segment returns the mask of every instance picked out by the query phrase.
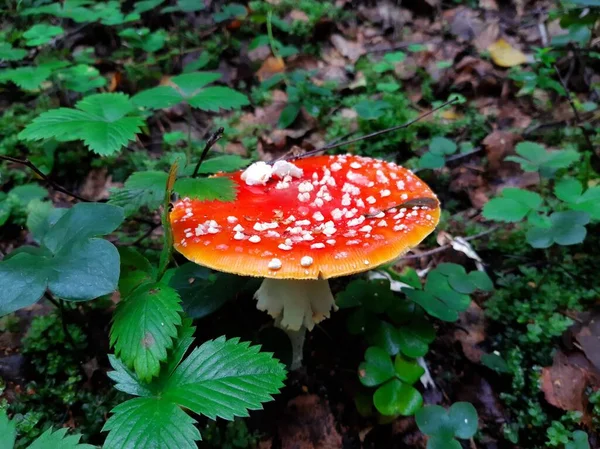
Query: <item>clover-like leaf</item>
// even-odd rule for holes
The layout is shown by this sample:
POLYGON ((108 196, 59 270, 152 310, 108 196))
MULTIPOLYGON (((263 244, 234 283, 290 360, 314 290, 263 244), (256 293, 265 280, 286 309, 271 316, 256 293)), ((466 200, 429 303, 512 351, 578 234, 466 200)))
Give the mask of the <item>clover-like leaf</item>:
POLYGON ((579 244, 585 239, 587 232, 585 225, 589 223, 589 213, 578 211, 564 211, 562 212, 555 212, 549 216, 548 225, 544 227, 534 226, 527 231, 526 238, 528 243, 535 248, 546 248, 555 243, 565 246, 579 244))
POLYGON ((3 441, 3 449, 11 449, 14 447, 16 435, 16 424, 11 420, 8 417, 5 410, 1 410, 0 413, 0 435, 2 435, 3 441))
POLYGON ((395 371, 394 366, 390 357, 386 350, 375 346, 369 347, 365 353, 365 362, 362 362, 359 366, 359 379, 362 384, 366 386, 377 386, 391 379, 395 376, 395 371))
POLYGON ((411 416, 421 408, 423 403, 423 399, 419 391, 410 385, 402 382, 397 379, 393 379, 380 387, 376 390, 373 396, 373 400, 375 407, 382 415, 391 416, 400 415, 407 416, 411 416))
POLYGON ((483 216, 487 219, 504 222, 517 222, 522 220, 531 212, 539 209, 543 201, 542 197, 538 193, 516 188, 505 188, 502 192, 502 197, 493 199, 486 203, 483 209, 483 216))
POLYGON ((161 362, 167 360, 167 350, 173 346, 174 339, 177 335, 177 328, 181 323, 181 315, 182 309, 179 296, 175 290, 162 283, 147 283, 135 289, 119 303, 115 311, 110 334, 111 345, 115 347, 115 353, 129 368, 133 368, 138 377, 144 381, 148 381, 159 374, 161 362))
POLYGON ((109 293, 116 289, 119 276, 119 255, 117 250, 111 243, 96 237, 112 232, 122 221, 124 217, 122 209, 112 205, 96 203, 78 203, 65 213, 51 226, 45 234, 40 248, 28 247, 21 247, 0 263, 0 283, 3 287, 0 291, 0 315, 4 315, 32 304, 39 300, 47 288, 62 299, 73 300, 90 300, 109 293))
POLYGON ((569 204, 570 209, 589 213, 592 220, 600 220, 600 186, 594 186, 590 187, 583 193, 583 187, 580 182, 572 178, 565 178, 558 182, 555 187, 555 195, 561 200, 569 204))
POLYGON ((60 35, 64 33, 64 29, 62 27, 45 24, 35 24, 25 32, 21 35, 26 39, 25 45, 30 46, 37 46, 45 44, 51 41, 55 37, 60 35))
POLYGON ((580 155, 576 150, 569 149, 554 151, 548 151, 541 145, 534 142, 525 141, 518 144, 515 149, 516 153, 520 156, 508 156, 506 160, 519 163, 524 171, 539 171, 542 176, 551 177, 557 170, 568 167, 579 159, 580 155))
POLYGON ((67 141, 82 140, 89 149, 101 155, 111 155, 118 151, 130 141, 134 139, 144 122, 143 117, 132 114, 134 108, 128 97, 121 93, 101 93, 84 98, 75 104, 75 109, 67 108, 54 109, 43 113, 32 121, 19 135, 20 140, 40 140, 54 138, 59 141, 67 141))

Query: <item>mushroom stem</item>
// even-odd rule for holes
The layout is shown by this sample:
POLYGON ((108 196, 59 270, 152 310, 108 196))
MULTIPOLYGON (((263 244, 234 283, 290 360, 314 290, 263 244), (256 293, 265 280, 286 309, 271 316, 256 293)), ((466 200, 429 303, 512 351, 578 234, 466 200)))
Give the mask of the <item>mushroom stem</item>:
POLYGON ((334 299, 327 280, 301 280, 265 278, 254 296, 257 301, 257 308, 270 314, 276 321, 276 326, 286 331, 292 343, 293 353, 292 370, 301 367, 303 343, 306 329, 312 330, 315 324, 329 317, 331 310, 337 310, 334 299))
POLYGON ((290 340, 292 349, 292 357, 290 366, 290 370, 294 371, 302 367, 303 355, 303 351, 306 332, 306 328, 303 324, 299 330, 293 330, 281 326, 281 319, 277 318, 275 321, 275 326, 283 330, 287 335, 290 340))

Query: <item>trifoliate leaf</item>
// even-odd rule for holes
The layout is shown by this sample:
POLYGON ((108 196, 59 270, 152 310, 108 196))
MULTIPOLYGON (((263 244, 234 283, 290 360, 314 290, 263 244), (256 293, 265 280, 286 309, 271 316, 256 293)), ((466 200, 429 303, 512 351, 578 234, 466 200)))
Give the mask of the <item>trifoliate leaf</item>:
POLYGON ((369 347, 365 353, 365 362, 362 362, 359 366, 359 379, 362 384, 366 386, 375 386, 383 384, 395 376, 394 366, 388 352, 382 348, 373 346, 374 347, 369 347))
POLYGON ((532 192, 521 189, 511 188, 505 188, 502 192, 503 197, 498 198, 494 198, 484 205, 483 212, 483 216, 487 219, 504 222, 517 222, 523 220, 528 213, 539 208, 543 200, 537 193, 532 192))
POLYGON ((376 390, 373 397, 373 401, 376 409, 383 415, 388 416, 393 416, 397 415, 410 416, 422 407, 423 399, 419 391, 410 385, 404 383, 397 379, 393 379, 376 390))
POLYGON ((518 144, 515 149, 516 153, 520 156, 508 156, 505 160, 519 163, 524 171, 530 172, 533 171, 539 171, 542 176, 548 177, 552 177, 558 169, 566 168, 578 160, 580 156, 578 152, 573 149, 569 149, 554 151, 548 151, 542 146, 534 142, 525 141, 518 144))
POLYGON ((590 187, 583 193, 583 187, 580 182, 572 178, 565 178, 558 182, 555 187, 555 195, 561 200, 568 203, 570 208, 577 211, 587 212, 593 220, 600 220, 600 186, 594 186, 590 187))
POLYGON ((476 410, 472 404, 467 402, 457 402, 450 407, 448 411, 450 422, 453 425, 455 437, 462 439, 469 439, 473 437, 477 431, 478 427, 478 416, 476 410))
POLYGON ((432 139, 429 146, 429 151, 433 153, 441 156, 454 154, 458 148, 455 142, 447 138, 438 136, 432 139))
POLYGON ((555 243, 565 246, 579 244, 585 239, 587 232, 585 225, 589 223, 589 213, 578 211, 565 211, 552 213, 549 218, 550 228, 535 226, 528 230, 526 237, 528 243, 535 248, 546 248, 555 243))
POLYGON ((173 341, 177 334, 177 328, 181 323, 181 315, 182 309, 179 296, 175 290, 162 283, 148 283, 134 290, 130 295, 122 300, 116 308, 110 333, 110 341, 115 350, 116 355, 129 367, 133 369, 140 379, 147 381, 159 374, 161 362, 167 360, 167 350, 173 346, 173 341))
POLYGON ((415 360, 410 360, 406 358, 401 355, 397 355, 395 359, 394 366, 396 372, 396 376, 401 380, 406 383, 411 385, 418 381, 425 372, 424 368, 419 365, 415 360))
POLYGON ((134 109, 129 99, 125 94, 117 93, 103 93, 87 97, 77 103, 75 109, 65 108, 54 109, 41 114, 19 134, 19 138, 26 140, 39 140, 53 138, 59 141, 65 141, 82 140, 89 149, 101 155, 111 155, 118 151, 130 141, 134 139, 144 122, 141 116, 129 115, 134 109))
POLYGON ((0 410, 0 435, 2 435, 2 442, 0 446, 3 449, 11 449, 14 447, 16 434, 16 424, 11 420, 8 417, 5 410, 0 410))
POLYGON ((21 67, 14 69, 8 69, 0 71, 0 83, 4 83, 10 81, 17 85, 20 88, 24 90, 37 90, 52 74, 52 70, 49 66, 41 65, 36 67, 21 67))
POLYGON ((384 115, 386 111, 392 107, 391 103, 381 100, 363 100, 354 106, 355 110, 361 119, 368 120, 372 120, 377 119, 384 115))
POLYGON ((95 446, 79 443, 82 435, 67 435, 68 429, 62 428, 55 431, 51 428, 47 430, 30 445, 29 444, 28 449, 74 449, 95 449, 95 446))
POLYGON ((415 414, 415 419, 420 431, 426 435, 449 439, 454 436, 454 426, 451 422, 447 410, 438 405, 429 405, 424 407, 415 414))
POLYGON ((107 241, 95 237, 110 233, 121 223, 124 217, 121 209, 112 205, 97 203, 79 203, 72 207, 49 228, 44 237, 40 248, 22 247, 16 255, 7 258, 0 263, 0 285, 4 286, 0 291, 0 316, 32 304, 39 300, 47 288, 62 299, 73 300, 89 300, 110 293, 116 289, 119 273, 119 255, 115 247, 107 241))
POLYGON ((200 167, 198 174, 212 174, 220 172, 232 172, 245 167, 250 163, 250 160, 241 157, 237 155, 221 155, 205 160, 200 167))
POLYGON ((190 72, 170 78, 170 85, 160 86, 142 91, 132 98, 133 103, 138 106, 155 109, 159 109, 171 107, 185 100, 193 107, 209 111, 216 111, 220 109, 233 109, 249 104, 246 96, 228 87, 219 86, 205 87, 220 78, 221 74, 209 72, 190 72))
POLYGON ((159 171, 146 171, 133 173, 126 181, 123 188, 112 189, 108 203, 123 207, 126 215, 128 216, 136 212, 143 207, 147 207, 150 210, 155 210, 160 206, 164 198, 164 194, 167 180, 167 173, 159 171))
POLYGON ((231 201, 235 200, 237 192, 235 185, 231 179, 224 177, 214 177, 212 178, 186 178, 178 179, 175 184, 175 191, 182 197, 188 197, 192 199, 203 201, 231 201))
POLYGON ((283 385, 284 371, 283 365, 272 359, 270 354, 259 352, 259 346, 249 346, 249 343, 239 343, 238 339, 226 340, 222 337, 215 340, 207 342, 193 351, 175 370, 172 375, 164 384, 163 397, 195 412, 213 419, 220 417, 231 421, 236 416, 248 416, 247 410, 256 410, 261 408, 261 403, 272 399, 271 395, 276 394, 283 385))
POLYGON ((21 35, 26 39, 25 45, 30 46, 37 46, 45 44, 51 41, 55 37, 60 35, 64 33, 64 29, 59 26, 55 26, 44 24, 35 24, 25 32, 21 35))
POLYGON ((243 94, 230 88, 221 86, 216 86, 212 87, 207 87, 191 98, 188 101, 191 106, 203 110, 208 111, 217 112, 221 109, 229 110, 234 109, 238 109, 243 106, 250 104, 248 98, 243 94))
POLYGON ((0 42, 0 60, 9 61, 18 61, 23 59, 27 55, 27 51, 23 49, 15 48, 8 42, 0 42))
POLYGON ((128 449, 149 448, 172 449, 196 449, 198 444, 194 443, 201 439, 200 433, 194 425, 196 421, 188 415, 176 404, 164 398, 150 397, 132 399, 120 404, 112 410, 113 414, 105 424, 103 431, 110 431, 104 444, 103 449, 128 449))

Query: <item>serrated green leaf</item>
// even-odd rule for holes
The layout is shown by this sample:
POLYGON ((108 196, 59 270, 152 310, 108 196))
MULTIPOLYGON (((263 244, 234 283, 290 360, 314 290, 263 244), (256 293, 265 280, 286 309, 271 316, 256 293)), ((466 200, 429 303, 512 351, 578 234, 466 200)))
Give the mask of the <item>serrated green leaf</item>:
POLYGON ((101 93, 84 98, 75 105, 76 109, 62 108, 51 110, 43 113, 35 119, 19 134, 19 138, 25 140, 39 140, 53 138, 59 141, 65 141, 82 140, 89 149, 101 155, 111 155, 118 151, 130 141, 134 139, 144 122, 141 116, 129 115, 133 110, 133 106, 126 94, 116 93, 101 93))
POLYGON ((113 354, 109 354, 108 357, 113 370, 107 373, 108 377, 115 382, 114 388, 118 390, 134 396, 147 397, 153 396, 153 391, 145 384, 141 383, 135 373, 131 370, 113 354))
POLYGON ((366 386, 377 386, 391 379, 395 376, 394 366, 388 352, 382 348, 373 346, 368 348, 365 353, 365 361, 359 365, 359 379, 362 384, 366 386))
POLYGON ((154 109, 162 109, 171 107, 181 102, 183 99, 182 95, 172 86, 160 86, 153 88, 144 90, 133 96, 131 100, 136 106, 154 109))
POLYGON ((119 405, 112 410, 113 414, 104 425, 103 431, 110 431, 104 444, 103 449, 132 449, 149 448, 172 449, 197 449, 196 441, 201 439, 200 433, 193 424, 197 422, 184 412, 178 405, 163 398, 156 398, 137 398, 129 400, 119 405))
POLYGON ((161 362, 167 360, 167 350, 173 346, 173 341, 177 334, 177 327, 182 323, 180 314, 182 310, 179 296, 175 290, 162 283, 148 283, 136 289, 119 303, 114 313, 113 322, 110 333, 110 344, 115 348, 115 353, 128 367, 133 368, 137 376, 144 381, 148 381, 159 374, 161 362))
POLYGON ((67 435, 68 429, 64 428, 54 430, 50 428, 47 430, 30 445, 29 444, 28 449, 95 449, 95 447, 91 445, 79 443, 82 435, 67 435))
POLYGON ((60 35, 64 33, 64 29, 59 26, 55 26, 44 24, 35 24, 25 32, 21 35, 26 39, 25 45, 30 46, 37 46, 45 44, 51 41, 55 37, 60 35))
POLYGON ((223 156, 218 156, 205 160, 200 167, 198 174, 212 174, 220 172, 230 172, 238 170, 247 166, 250 162, 250 160, 241 157, 237 155, 221 155, 223 156))
POLYGON ((136 212, 143 207, 153 210, 157 209, 161 204, 164 198, 164 193, 168 175, 163 171, 151 171, 137 172, 132 174, 126 181, 123 188, 113 189, 109 199, 109 204, 113 204, 117 206, 123 207, 126 215, 128 216, 136 212))
POLYGON ((248 98, 243 94, 230 88, 221 86, 206 87, 187 101, 193 107, 206 111, 217 112, 221 109, 227 110, 236 109, 250 104, 248 98))
POLYGON ((0 71, 0 83, 4 83, 10 81, 17 85, 20 88, 24 90, 37 90, 52 74, 52 69, 44 65, 34 67, 21 67, 13 69, 8 69, 0 71))
POLYGON ((210 178, 183 178, 176 181, 174 189, 180 196, 201 201, 234 201, 236 197, 237 193, 235 185, 231 179, 224 177, 214 177, 210 178))
POLYGON ((375 390, 373 401, 376 408, 382 415, 389 416, 403 415, 404 416, 411 416, 422 407, 423 399, 421 395, 415 388, 396 379, 394 379, 375 390))
POLYGON ((194 351, 179 365, 165 385, 163 393, 163 397, 179 404, 197 413, 202 414, 212 419, 219 417, 230 420, 237 416, 247 416, 247 410, 261 409, 261 403, 272 399, 271 395, 277 393, 283 384, 284 368, 268 354, 259 353, 259 346, 251 346, 247 343, 239 343, 238 339, 227 340, 220 338, 205 343, 194 351))
POLYGON ((11 61, 18 61, 23 59, 27 55, 27 51, 23 49, 15 48, 8 42, 0 42, 0 60, 11 61))
POLYGON ((193 72, 180 75, 171 78, 171 82, 176 85, 178 90, 184 98, 188 99, 199 93, 200 89, 220 79, 222 75, 220 73, 212 72, 204 72, 201 71, 197 72, 193 72))
POLYGON ((13 421, 9 419, 7 415, 6 410, 0 410, 0 435, 2 435, 2 441, 0 441, 0 449, 11 449, 14 447, 16 435, 16 425, 13 421))

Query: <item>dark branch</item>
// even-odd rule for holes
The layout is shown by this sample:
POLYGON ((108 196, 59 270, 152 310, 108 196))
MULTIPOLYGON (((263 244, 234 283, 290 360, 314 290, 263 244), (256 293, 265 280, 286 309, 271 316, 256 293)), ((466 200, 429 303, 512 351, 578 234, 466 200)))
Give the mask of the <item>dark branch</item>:
POLYGON ((210 135, 206 143, 200 158, 196 166, 192 175, 192 178, 198 177, 197 176, 200 168, 207 155, 208 151, 216 144, 216 142, 223 136, 224 130, 223 126, 216 131, 210 135))
POLYGON ((568 89, 566 81, 563 79, 557 66, 555 64, 554 68, 558 78, 562 86, 565 91, 565 94, 573 112, 578 126, 581 130, 584 136, 587 145, 592 154, 596 154, 594 148, 594 147, 587 129, 584 126, 578 111, 574 103, 569 89, 568 89))
POLYGON ((54 189, 70 196, 80 201, 85 202, 92 202, 92 200, 82 197, 70 191, 53 181, 33 164, 30 160, 26 159, 21 159, 15 158, 10 156, 0 155, 0 160, 4 160, 22 165, 23 165, 29 168, 47 183, 53 187, 54 189))
POLYGON ((448 101, 428 112, 423 114, 416 118, 404 124, 378 131, 346 141, 336 143, 328 144, 322 147, 305 153, 301 155, 293 156, 285 160, 294 160, 309 157, 318 153, 343 146, 355 143, 385 134, 391 132, 406 128, 415 123, 445 107, 459 100, 455 98, 448 101))

